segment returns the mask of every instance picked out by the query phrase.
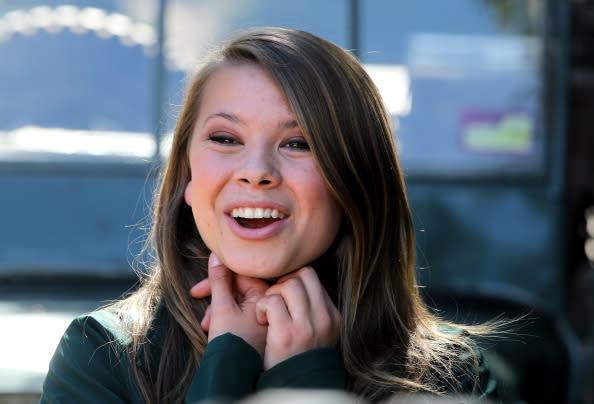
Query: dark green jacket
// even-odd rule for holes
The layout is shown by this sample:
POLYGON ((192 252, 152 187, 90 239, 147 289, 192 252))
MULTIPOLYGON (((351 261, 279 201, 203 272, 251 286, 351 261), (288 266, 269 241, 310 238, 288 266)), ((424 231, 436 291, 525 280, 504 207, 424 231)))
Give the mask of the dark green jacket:
MULTIPOLYGON (((125 353, 131 337, 122 329, 115 314, 109 310, 101 310, 74 320, 64 334, 50 363, 50 367, 43 386, 43 391, 40 403, 75 403, 79 404, 108 403, 144 403, 131 369, 129 361, 125 353)), ((257 351, 241 338, 229 333, 216 338, 208 344, 199 367, 194 376, 186 398, 186 403, 193 403, 208 398, 239 398, 266 388, 311 388, 344 389, 346 376, 340 355, 335 348, 316 349, 295 356, 266 371, 262 371, 262 360, 257 351)), ((168 321, 168 314, 160 307, 150 340, 157 351, 168 321)), ((139 362, 135 365, 142 367, 143 363, 139 362)))
MULTIPOLYGON (((44 385, 40 403, 114 403, 144 403, 143 399, 133 375, 128 358, 125 353, 130 341, 130 335, 122 329, 115 314, 107 309, 74 319, 64 334, 51 361, 44 385)), ((315 349, 295 356, 266 371, 262 371, 262 359, 256 351, 242 339, 232 334, 226 334, 216 338, 208 344, 199 367, 192 380, 186 399, 186 403, 193 403, 208 398, 240 398, 254 392, 269 388, 320 388, 344 390, 346 375, 338 349, 329 348, 315 349)), ((158 354, 164 333, 169 321, 169 314, 161 307, 158 311, 149 340, 158 354)), ((496 387, 485 362, 481 362, 479 378, 479 392, 482 396, 491 395, 496 387)), ((472 383, 465 383, 466 375, 462 375, 461 393, 472 392, 472 383)), ((143 367, 143 363, 137 361, 136 366, 143 367)))

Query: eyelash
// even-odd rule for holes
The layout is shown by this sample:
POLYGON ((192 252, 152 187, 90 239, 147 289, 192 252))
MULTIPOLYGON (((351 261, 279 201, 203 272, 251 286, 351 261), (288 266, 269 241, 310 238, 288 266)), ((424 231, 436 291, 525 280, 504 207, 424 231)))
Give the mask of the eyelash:
POLYGON ((307 142, 303 139, 292 139, 285 143, 285 147, 288 147, 292 149, 302 151, 306 151, 310 150, 310 148, 307 142))
POLYGON ((233 145, 238 144, 238 142, 233 136, 225 134, 212 134, 208 137, 210 141, 223 145, 233 145))
MULTIPOLYGON (((236 145, 240 143, 234 136, 227 134, 214 133, 214 134, 209 135, 208 139, 213 142, 222 145, 236 145)), ((288 141, 282 146, 297 151, 309 151, 310 149, 309 144, 303 139, 292 139, 288 141)))

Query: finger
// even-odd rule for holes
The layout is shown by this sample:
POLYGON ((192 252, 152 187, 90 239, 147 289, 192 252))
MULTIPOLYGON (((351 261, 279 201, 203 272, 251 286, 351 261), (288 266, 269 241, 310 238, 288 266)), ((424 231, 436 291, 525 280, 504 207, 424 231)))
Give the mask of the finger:
POLYGON ((268 325, 268 320, 266 311, 267 309, 264 304, 260 305, 256 304, 256 319, 259 325, 268 325))
POLYGON ((209 281, 207 277, 194 285, 190 290, 190 295, 195 298, 204 298, 210 296, 211 294, 210 282, 209 281))
POLYGON ((326 327, 336 328, 339 326, 341 317, 340 313, 319 279, 316 271, 311 266, 307 266, 283 277, 280 281, 286 282, 292 278, 297 278, 302 281, 308 297, 311 311, 311 316, 316 324, 321 325, 326 324, 321 328, 328 328, 326 327))
POLYGON ((299 278, 303 284, 308 297, 311 307, 317 307, 328 306, 329 303, 333 304, 323 285, 322 285, 316 272, 311 266, 306 266, 280 279, 283 281, 293 278, 299 278))
POLYGON ((203 318, 200 323, 202 328, 205 332, 208 332, 210 327, 211 313, 211 306, 209 305, 206 310, 203 318))
POLYGON ((243 301, 255 302, 265 295, 265 293, 269 286, 266 282, 260 279, 256 278, 249 277, 237 274, 236 273, 234 278, 235 284, 235 289, 242 297, 243 301))
MULTIPOLYGON (((333 327, 338 328, 341 320, 341 314, 320 280, 316 271, 311 267, 304 267, 302 272, 300 273, 300 277, 306 286, 305 286, 308 291, 311 303, 311 307, 326 307, 328 313, 333 327)), ((324 310, 315 310, 313 313, 318 320, 324 320, 324 310)))
POLYGON ((294 276, 274 285, 266 291, 266 295, 280 294, 284 300, 289 314, 294 322, 301 322, 301 323, 311 317, 311 308, 310 299, 302 281, 299 276, 294 276))
POLYGON ((267 324, 259 321, 265 316, 266 322, 270 325, 278 327, 288 327, 291 322, 291 318, 284 300, 280 294, 274 294, 265 296, 258 301, 256 305, 256 313, 259 324, 267 324))
POLYGON ((233 273, 221 263, 214 253, 211 253, 208 264, 208 278, 211 290, 211 305, 216 306, 229 304, 235 302, 232 289, 233 279, 233 273))

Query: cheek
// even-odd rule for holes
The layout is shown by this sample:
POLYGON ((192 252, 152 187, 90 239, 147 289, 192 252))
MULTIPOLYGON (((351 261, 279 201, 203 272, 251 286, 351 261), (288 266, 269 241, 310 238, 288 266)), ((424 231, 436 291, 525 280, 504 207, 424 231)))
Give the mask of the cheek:
POLYGON ((194 204, 204 203, 206 197, 207 201, 209 197, 219 187, 222 182, 224 175, 221 164, 219 164, 211 158, 206 155, 196 155, 191 164, 191 186, 192 200, 194 204))
POLYGON ((193 176, 191 195, 192 203, 191 207, 195 225, 203 241, 209 249, 213 249, 213 241, 216 237, 216 221, 215 202, 217 193, 211 177, 203 176, 199 179, 193 176))
POLYGON ((219 196, 224 183, 224 173, 222 173, 220 164, 215 164, 212 158, 207 155, 197 153, 193 158, 191 162, 191 180, 186 189, 185 196, 186 201, 191 207, 193 212, 194 220, 199 231, 205 242, 211 235, 216 215, 215 208, 217 197, 219 196))
POLYGON ((302 184, 305 191, 304 195, 307 199, 307 203, 319 223, 323 223, 324 227, 321 230, 329 237, 334 237, 338 229, 342 216, 342 209, 333 196, 317 169, 313 169, 304 180, 302 184))
POLYGON ((325 188, 325 193, 320 193, 321 196, 316 205, 320 207, 319 212, 321 216, 320 220, 325 226, 323 230, 327 238, 334 239, 338 231, 339 226, 341 222, 343 214, 342 209, 332 196, 327 188, 325 188))

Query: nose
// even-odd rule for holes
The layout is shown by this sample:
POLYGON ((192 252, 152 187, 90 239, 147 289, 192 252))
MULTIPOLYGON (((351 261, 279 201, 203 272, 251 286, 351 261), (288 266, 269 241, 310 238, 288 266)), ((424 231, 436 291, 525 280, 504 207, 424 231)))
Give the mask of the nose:
POLYGON ((236 173, 236 177, 238 181, 246 185, 265 188, 272 188, 280 184, 282 178, 280 172, 277 159, 271 151, 263 149, 246 151, 241 163, 236 173))

